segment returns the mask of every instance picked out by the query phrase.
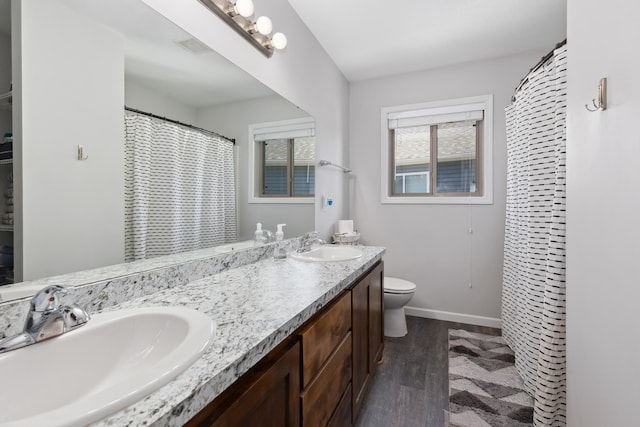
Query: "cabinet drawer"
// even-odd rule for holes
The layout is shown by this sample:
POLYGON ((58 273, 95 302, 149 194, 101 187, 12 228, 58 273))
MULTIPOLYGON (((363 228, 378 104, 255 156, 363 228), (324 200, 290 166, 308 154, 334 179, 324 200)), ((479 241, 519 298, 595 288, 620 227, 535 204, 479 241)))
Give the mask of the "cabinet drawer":
POLYGON ((325 427, 339 405, 340 401, 351 382, 352 365, 351 360, 352 337, 350 331, 308 387, 301 393, 303 427, 325 427))
POLYGON ((345 292, 339 299, 300 332, 300 336, 302 347, 302 384, 303 388, 307 386, 318 372, 327 359, 341 342, 351 327, 351 299, 350 292, 345 292))
POLYGON ((352 421, 352 407, 351 403, 352 397, 352 389, 350 383, 347 388, 342 397, 337 409, 335 411, 327 427, 341 427, 350 426, 352 421))
POLYGON ((298 341, 287 340, 266 356, 246 374, 186 423, 185 427, 264 427, 267 419, 269 426, 289 427, 300 426, 299 384, 300 374, 300 350, 298 341))

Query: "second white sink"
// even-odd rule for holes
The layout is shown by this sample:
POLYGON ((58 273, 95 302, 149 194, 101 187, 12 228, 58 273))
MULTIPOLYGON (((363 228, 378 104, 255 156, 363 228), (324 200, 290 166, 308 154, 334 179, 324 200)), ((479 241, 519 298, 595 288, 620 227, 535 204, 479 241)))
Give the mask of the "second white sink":
POLYGON ((52 339, 0 355, 0 371, 2 375, 0 425, 25 426, 76 426, 91 423, 128 406, 169 382, 199 358, 211 339, 214 329, 212 320, 202 312, 180 307, 155 307, 116 311, 95 315, 85 326, 52 339))
POLYGON ((291 254, 292 258, 304 261, 313 262, 329 262, 353 260, 361 257, 363 253, 360 249, 348 246, 324 245, 306 252, 299 253, 295 252, 291 254))

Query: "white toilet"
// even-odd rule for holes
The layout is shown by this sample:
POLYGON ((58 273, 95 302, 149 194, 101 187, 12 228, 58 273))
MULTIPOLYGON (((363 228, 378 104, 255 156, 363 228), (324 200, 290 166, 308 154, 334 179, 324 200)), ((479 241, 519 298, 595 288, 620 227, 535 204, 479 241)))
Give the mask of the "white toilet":
POLYGON ((384 277, 384 335, 388 337, 403 337, 408 333, 407 328, 404 307, 412 298, 415 292, 416 285, 409 281, 392 277, 384 277))

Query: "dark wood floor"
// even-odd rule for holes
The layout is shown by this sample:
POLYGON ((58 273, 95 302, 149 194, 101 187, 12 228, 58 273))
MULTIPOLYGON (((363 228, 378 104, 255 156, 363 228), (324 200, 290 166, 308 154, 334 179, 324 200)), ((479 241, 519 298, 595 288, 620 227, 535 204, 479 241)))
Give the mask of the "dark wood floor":
POLYGON ((401 338, 385 338, 384 363, 380 365, 372 378, 362 411, 356 423, 356 427, 444 427, 444 410, 448 408, 448 329, 462 329, 486 334, 499 335, 500 329, 407 316, 408 336, 401 338))

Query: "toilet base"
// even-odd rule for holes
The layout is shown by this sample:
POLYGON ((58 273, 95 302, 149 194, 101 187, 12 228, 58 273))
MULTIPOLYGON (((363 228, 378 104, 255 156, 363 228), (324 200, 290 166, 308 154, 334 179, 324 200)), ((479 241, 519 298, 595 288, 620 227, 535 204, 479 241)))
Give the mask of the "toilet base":
POLYGON ((389 337, 402 337, 406 336, 408 332, 406 324, 406 319, 405 314, 404 307, 390 309, 386 308, 384 310, 384 336, 389 337))

